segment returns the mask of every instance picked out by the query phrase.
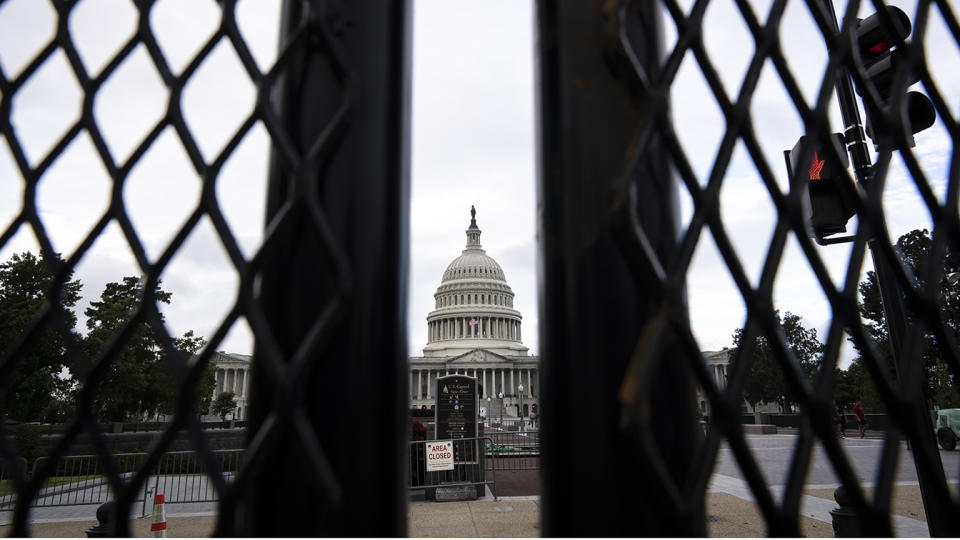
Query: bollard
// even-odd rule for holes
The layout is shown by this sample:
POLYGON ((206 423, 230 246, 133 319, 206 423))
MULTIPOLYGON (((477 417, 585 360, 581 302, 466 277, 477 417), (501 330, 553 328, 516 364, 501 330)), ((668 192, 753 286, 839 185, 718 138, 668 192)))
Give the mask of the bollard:
POLYGON ((841 486, 834 491, 834 497, 839 507, 830 511, 834 533, 834 537, 863 537, 856 515, 855 511, 850 505, 849 497, 847 496, 845 487, 841 486))
POLYGON ((112 536, 108 530, 108 523, 110 518, 114 512, 115 504, 112 500, 101 505, 96 512, 96 517, 98 521, 98 524, 87 529, 85 533, 88 538, 101 537, 107 537, 112 536))

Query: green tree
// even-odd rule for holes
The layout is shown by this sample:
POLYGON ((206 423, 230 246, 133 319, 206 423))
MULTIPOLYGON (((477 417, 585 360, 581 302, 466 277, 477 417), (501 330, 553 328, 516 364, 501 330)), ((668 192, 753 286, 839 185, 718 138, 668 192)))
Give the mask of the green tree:
MULTIPOLYGON (((107 421, 123 421, 129 419, 138 419, 174 410, 179 383, 175 378, 152 329, 148 323, 142 322, 135 327, 111 363, 96 393, 95 405, 98 418, 107 421)), ((121 283, 113 282, 106 284, 99 301, 93 301, 84 313, 88 318, 86 325, 89 331, 83 342, 84 348, 91 359, 96 359, 141 303, 143 295, 143 281, 135 277, 124 277, 121 283)), ((173 340, 178 357, 172 361, 186 363, 203 344, 203 340, 190 331, 182 338, 173 340)), ((170 304, 172 294, 161 289, 159 282, 153 292, 156 302, 170 304)), ((212 387, 205 390, 212 394, 212 387)))
MULTIPOLYGON (((776 402, 784 412, 789 411, 794 400, 791 396, 787 382, 773 352, 768 338, 764 335, 759 335, 755 339, 750 366, 750 373, 743 387, 743 397, 755 411, 758 404, 762 402, 776 402)), ((823 344, 818 340, 816 330, 807 328, 802 325, 800 317, 787 311, 782 318, 777 310, 776 317, 779 326, 784 332, 787 342, 795 357, 803 374, 812 382, 816 375, 822 360, 823 344)), ((729 352, 731 363, 735 362, 735 352, 743 346, 744 328, 734 330, 733 338, 734 346, 729 352)))
POLYGON ((834 396, 837 404, 842 406, 848 411, 859 398, 867 411, 873 413, 880 413, 886 410, 872 379, 863 363, 862 359, 857 358, 844 370, 837 369, 838 373, 834 396))
POLYGON ((226 420, 226 415, 233 413, 236 409, 237 404, 234 392, 221 392, 213 402, 212 411, 215 415, 219 416, 222 420, 226 420))
MULTIPOLYGON (((916 287, 921 288, 926 286, 926 278, 930 263, 942 266, 943 277, 960 270, 960 258, 949 247, 943 261, 932 261, 932 239, 927 229, 916 229, 900 237, 895 246, 905 267, 912 276, 916 287)), ((937 339, 933 333, 928 331, 924 336, 920 357, 924 367, 926 397, 941 408, 951 408, 960 406, 960 401, 955 376, 941 359, 937 339)), ((898 373, 892 357, 886 318, 875 271, 869 271, 858 287, 861 299, 860 310, 862 322, 875 343, 878 351, 886 361, 885 367, 894 379, 898 373)), ((943 280, 939 283, 940 315, 947 328, 960 339, 960 286, 951 286, 943 280)), ((850 339, 859 354, 857 362, 863 362, 863 352, 859 343, 850 339)), ((862 368, 862 385, 873 384, 866 371, 862 368)), ((877 397, 876 409, 883 408, 877 397)), ((909 313, 907 324, 911 324, 909 313)))
MULTIPOLYGON (((64 336, 47 323, 30 345, 13 359, 13 368, 0 383, 0 409, 7 418, 24 422, 43 420, 44 411, 51 407, 57 396, 68 390, 70 382, 61 376, 68 365, 64 336)), ((27 329, 31 321, 50 299, 45 295, 52 285, 54 278, 49 269, 53 261, 38 258, 30 252, 14 255, 0 266, 0 355, 4 354, 27 329)), ((71 281, 72 272, 60 289, 59 302, 69 332, 75 336, 76 316, 71 309, 79 299, 81 287, 80 281, 71 281)), ((59 255, 54 255, 56 262, 60 261, 59 255)))
MULTIPOLYGON (((176 390, 181 383, 174 379, 173 374, 161 363, 157 363, 154 368, 154 377, 159 388, 167 389, 167 391, 161 394, 158 412, 165 415, 175 414, 179 395, 176 390)), ((199 415, 209 410, 216 384, 216 365, 211 361, 205 368, 200 380, 194 390, 194 396, 191 408, 193 413, 199 415)), ((183 337, 174 339, 175 346, 187 360, 194 358, 207 342, 202 337, 196 336, 191 329, 183 337)))

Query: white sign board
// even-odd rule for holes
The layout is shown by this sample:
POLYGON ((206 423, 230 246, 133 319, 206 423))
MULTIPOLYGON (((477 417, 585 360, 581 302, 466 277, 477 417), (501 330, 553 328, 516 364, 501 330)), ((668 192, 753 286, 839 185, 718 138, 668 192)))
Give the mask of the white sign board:
POLYGON ((432 471, 453 470, 454 466, 453 449, 452 440, 444 441, 431 441, 425 443, 426 459, 426 471, 432 471))

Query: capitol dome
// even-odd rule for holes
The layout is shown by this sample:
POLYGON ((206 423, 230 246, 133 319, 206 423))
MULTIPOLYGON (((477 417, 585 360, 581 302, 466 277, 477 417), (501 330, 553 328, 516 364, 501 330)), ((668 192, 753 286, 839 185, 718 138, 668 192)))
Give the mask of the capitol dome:
POLYGON ((428 316, 428 344, 423 350, 424 356, 448 356, 460 354, 482 348, 500 354, 526 356, 528 348, 521 344, 521 314, 513 308, 514 295, 499 264, 482 249, 480 242, 481 231, 476 224, 475 209, 471 206, 471 222, 466 232, 467 244, 462 253, 449 264, 443 274, 440 285, 435 294, 435 309, 428 316))

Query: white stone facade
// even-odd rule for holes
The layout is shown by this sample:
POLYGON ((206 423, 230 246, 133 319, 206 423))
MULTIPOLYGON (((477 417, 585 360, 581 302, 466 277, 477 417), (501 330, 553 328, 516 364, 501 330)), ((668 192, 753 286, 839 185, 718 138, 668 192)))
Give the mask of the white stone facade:
MULTIPOLYGON (((217 352, 211 360, 217 365, 216 376, 216 383, 213 396, 213 401, 221 392, 233 392, 237 403, 237 407, 233 415, 229 415, 226 419, 243 420, 247 419, 247 405, 250 384, 249 379, 252 356, 229 353, 217 352)), ((212 421, 217 421, 221 418, 213 416, 211 412, 208 419, 212 421)))
POLYGON ((475 213, 471 208, 471 223, 466 232, 467 244, 461 255, 449 263, 435 295, 435 309, 427 316, 428 342, 423 351, 423 356, 409 358, 410 403, 412 408, 432 407, 435 402, 435 378, 455 374, 477 377, 482 388, 480 405, 491 418, 501 415, 505 418, 527 417, 539 400, 539 357, 528 355, 528 348, 522 344, 521 313, 513 308, 514 295, 499 264, 482 249, 480 242, 481 231, 476 224, 475 213))

